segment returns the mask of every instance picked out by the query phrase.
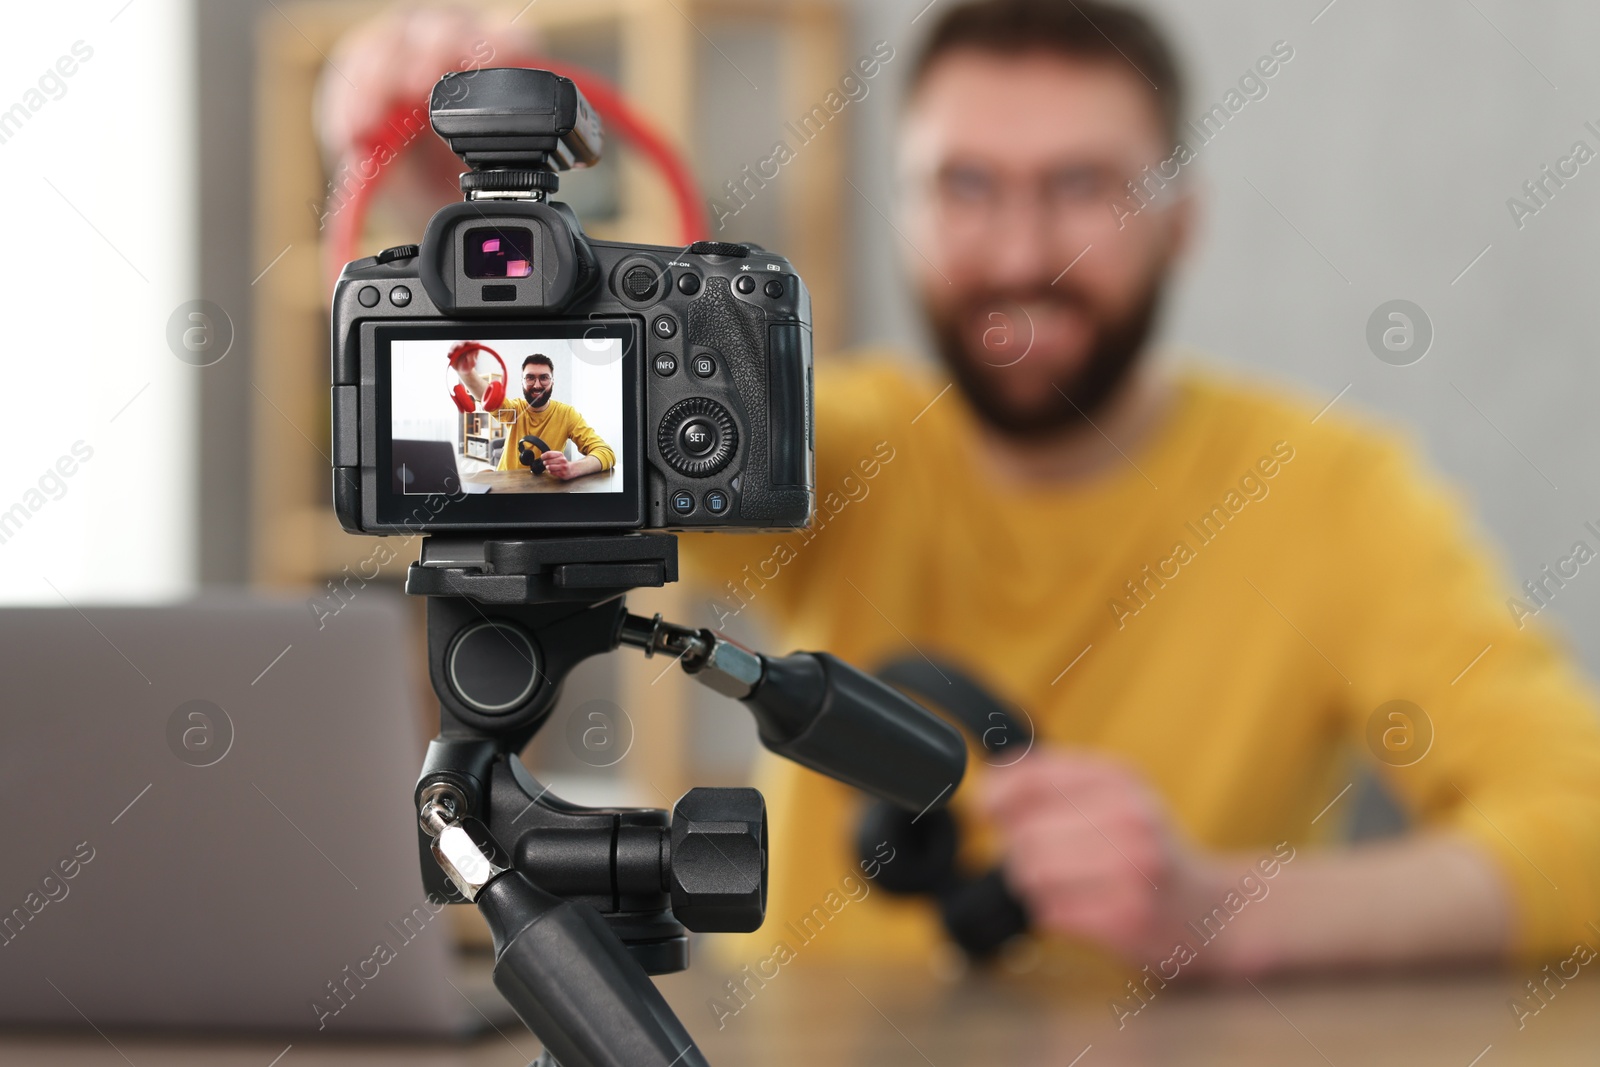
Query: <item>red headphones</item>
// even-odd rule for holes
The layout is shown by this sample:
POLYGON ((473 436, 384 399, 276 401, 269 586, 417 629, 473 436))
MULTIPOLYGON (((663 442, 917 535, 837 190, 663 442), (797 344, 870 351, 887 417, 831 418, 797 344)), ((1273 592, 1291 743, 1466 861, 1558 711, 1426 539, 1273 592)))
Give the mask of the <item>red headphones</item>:
MULTIPOLYGON (((679 224, 679 238, 685 246, 711 233, 709 217, 689 168, 666 139, 630 106, 619 90, 604 79, 586 69, 540 57, 507 57, 506 64, 542 68, 569 78, 577 84, 606 125, 654 166, 671 190, 679 224)), ((348 202, 331 215, 329 237, 324 246, 325 266, 330 286, 346 262, 355 258, 370 200, 387 172, 380 166, 370 180, 358 183, 348 202)), ((420 106, 398 105, 375 129, 368 132, 360 154, 360 159, 390 161, 405 151, 416 136, 409 131, 429 118, 426 103, 420 106)))
MULTIPOLYGON (((485 392, 482 411, 496 411, 501 405, 505 396, 508 373, 505 363, 497 352, 483 344, 471 341, 463 341, 452 347, 447 354, 447 360, 452 367, 458 369, 461 362, 479 352, 489 353, 500 365, 502 370, 502 380, 490 382, 485 392)), ((451 396, 456 406, 465 414, 477 410, 474 399, 463 383, 457 383, 452 390, 451 396)))

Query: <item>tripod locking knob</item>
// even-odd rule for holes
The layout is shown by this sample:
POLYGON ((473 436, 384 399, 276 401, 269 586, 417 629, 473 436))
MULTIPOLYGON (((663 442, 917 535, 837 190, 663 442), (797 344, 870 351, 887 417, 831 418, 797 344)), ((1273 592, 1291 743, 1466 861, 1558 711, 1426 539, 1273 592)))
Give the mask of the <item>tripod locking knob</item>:
POLYGON ((683 795, 674 807, 670 836, 668 883, 674 917, 692 931, 749 932, 759 928, 764 918, 767 892, 767 828, 764 798, 752 788, 694 788, 683 795))

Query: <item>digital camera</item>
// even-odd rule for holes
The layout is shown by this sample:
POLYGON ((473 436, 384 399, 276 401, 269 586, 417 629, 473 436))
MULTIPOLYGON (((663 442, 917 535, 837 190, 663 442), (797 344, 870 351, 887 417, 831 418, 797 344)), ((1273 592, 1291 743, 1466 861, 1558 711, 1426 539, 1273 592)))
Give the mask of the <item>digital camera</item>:
POLYGON ((499 68, 447 74, 429 98, 432 127, 469 166, 460 178, 464 200, 434 214, 419 245, 402 245, 345 265, 331 306, 334 507, 345 530, 370 534, 598 529, 757 529, 805 526, 814 502, 810 297, 788 260, 753 246, 702 241, 680 248, 590 240, 570 207, 549 200, 561 171, 599 161, 602 125, 573 81, 546 70, 499 68))

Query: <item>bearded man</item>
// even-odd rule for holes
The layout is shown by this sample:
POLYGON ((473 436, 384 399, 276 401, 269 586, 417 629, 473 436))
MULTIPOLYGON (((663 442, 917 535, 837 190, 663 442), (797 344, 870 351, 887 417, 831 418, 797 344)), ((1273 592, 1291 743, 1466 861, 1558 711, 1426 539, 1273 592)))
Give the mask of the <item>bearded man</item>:
MULTIPOLYGON (((785 645, 827 650, 866 667, 907 656, 962 666, 1033 723, 1028 751, 979 757, 953 804, 967 830, 963 860, 975 871, 994 866, 1027 917, 1044 959, 1093 947, 1161 977, 1568 955, 1600 918, 1600 732, 1593 693, 1540 627, 1506 609, 1509 588, 1452 498, 1420 473, 1404 446, 1367 424, 1199 370, 1158 367, 1149 346, 1167 282, 1191 238, 1197 206, 1186 176, 1193 153, 1174 49, 1142 14, 1105 0, 946 0, 911 68, 898 148, 903 210, 895 228, 935 346, 935 362, 875 354, 819 360, 815 395, 818 514, 810 530, 775 537, 683 536, 688 571, 710 581, 718 626, 747 611, 776 626, 785 645), (1410 816, 1406 833, 1357 845, 1332 834, 1353 803, 1354 753, 1410 816)), ((737 946, 735 959, 926 959, 946 941, 938 907, 872 890, 899 854, 855 839, 862 802, 849 788, 772 759, 763 774, 772 830, 768 925, 737 946)), ((411 15, 409 41, 466 53, 472 37, 411 15)), ((364 71, 411 70, 400 43, 371 36, 364 71)), ((362 112, 335 83, 323 127, 353 130, 362 112)), ((406 98, 398 75, 361 82, 378 100, 406 98)), ((1268 80, 1294 52, 1282 44, 1255 67, 1268 80)))
MULTIPOLYGON (((818 522, 812 532, 759 542, 712 536, 681 539, 717 594, 711 608, 723 624, 749 607, 793 646, 825 649, 865 667, 904 655, 963 666, 1034 723, 1032 751, 980 757, 955 803, 969 830, 965 861, 975 872, 995 863, 1046 948, 1096 947, 1168 977, 1565 954, 1600 913, 1600 736, 1592 692, 1537 628, 1519 626, 1467 520, 1396 442, 1363 424, 1202 371, 1155 367, 1149 343, 1165 286, 1195 227, 1176 59, 1157 29, 1132 9, 1088 0, 979 0, 943 10, 912 70, 898 141, 905 259, 938 354, 934 367, 871 353, 817 371, 818 522), (1348 808, 1357 752, 1412 820, 1409 833, 1358 846, 1325 840, 1348 808)), ((770 758, 763 774, 773 840, 769 921, 739 957, 758 958, 803 929, 806 957, 925 958, 944 938, 938 908, 877 892, 814 921, 845 875, 862 881, 886 859, 857 852, 858 796, 808 771, 770 758)))

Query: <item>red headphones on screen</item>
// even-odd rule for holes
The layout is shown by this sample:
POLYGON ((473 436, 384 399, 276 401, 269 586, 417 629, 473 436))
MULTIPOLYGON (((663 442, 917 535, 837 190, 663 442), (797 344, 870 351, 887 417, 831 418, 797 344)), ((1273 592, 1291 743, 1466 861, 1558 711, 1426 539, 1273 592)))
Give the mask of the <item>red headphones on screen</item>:
MULTIPOLYGON (((479 352, 489 353, 500 365, 502 370, 502 380, 490 382, 485 392, 482 411, 496 411, 501 405, 505 396, 508 373, 505 363, 498 353, 487 346, 477 342, 465 341, 457 344, 448 351, 447 360, 452 367, 459 369, 460 362, 479 352)), ((452 390, 451 396, 456 406, 465 414, 477 410, 474 399, 463 383, 457 383, 452 390)))

